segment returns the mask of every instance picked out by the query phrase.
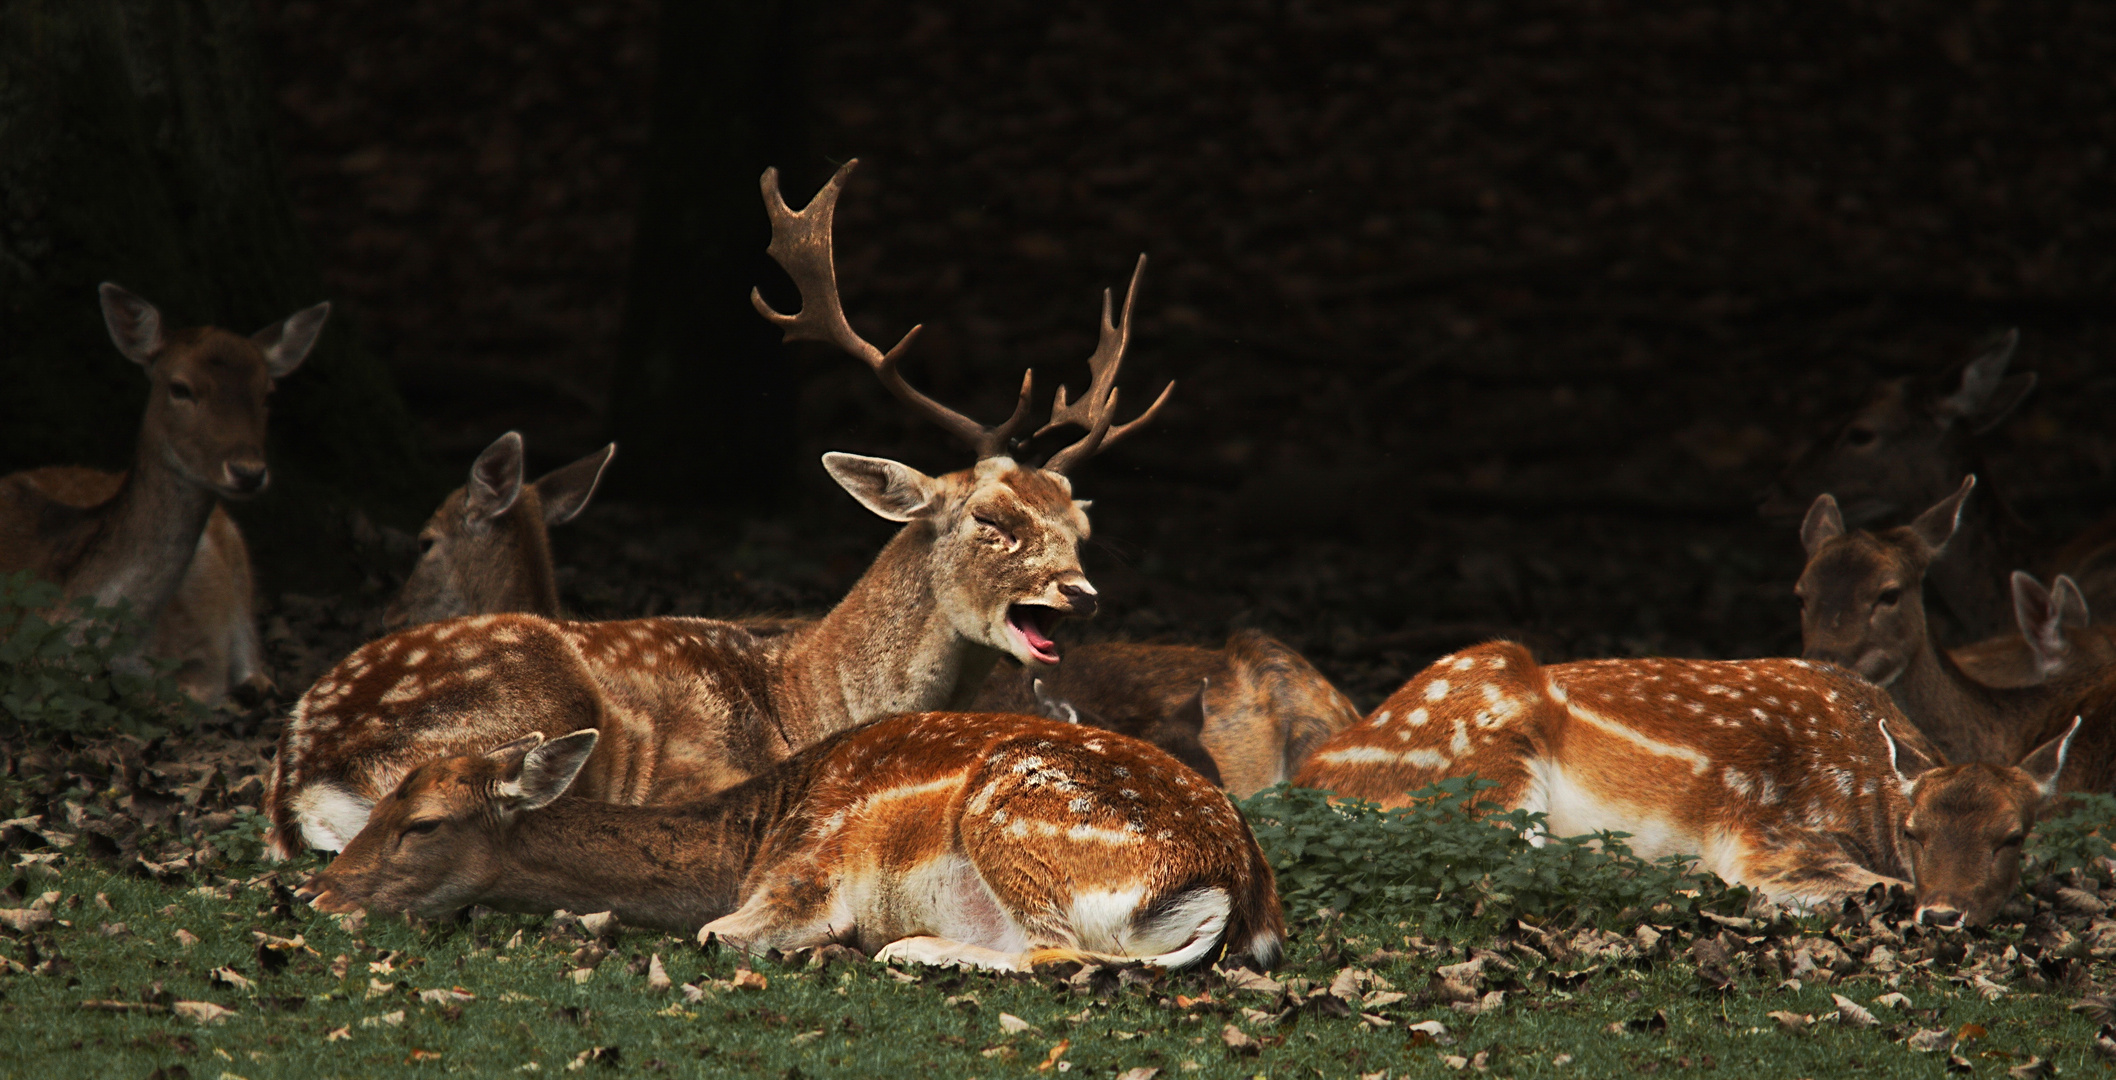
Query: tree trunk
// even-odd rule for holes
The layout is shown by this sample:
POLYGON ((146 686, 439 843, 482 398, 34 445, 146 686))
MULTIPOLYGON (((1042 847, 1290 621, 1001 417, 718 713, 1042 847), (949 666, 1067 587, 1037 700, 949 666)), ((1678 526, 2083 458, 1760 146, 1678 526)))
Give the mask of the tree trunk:
POLYGON ((771 235, 757 186, 760 173, 799 143, 793 132, 795 0, 663 0, 653 130, 646 156, 622 355, 612 388, 612 429, 631 465, 610 477, 626 495, 673 501, 713 500, 753 505, 771 500, 786 481, 794 442, 792 385, 777 334, 749 305, 750 289, 777 273, 764 251, 771 235))
MULTIPOLYGON (((246 334, 324 298, 316 260, 295 219, 269 128, 271 101, 263 84, 251 0, 9 0, 0 6, 0 374, 0 472, 60 462, 122 467, 130 459, 147 381, 116 352, 105 333, 94 289, 99 281, 112 280, 158 304, 170 326, 213 324, 246 334)), ((357 492, 371 503, 411 505, 429 493, 408 416, 383 366, 357 345, 340 309, 307 362, 273 395, 273 491, 239 510, 247 526, 267 534, 308 532, 327 502, 357 492)))

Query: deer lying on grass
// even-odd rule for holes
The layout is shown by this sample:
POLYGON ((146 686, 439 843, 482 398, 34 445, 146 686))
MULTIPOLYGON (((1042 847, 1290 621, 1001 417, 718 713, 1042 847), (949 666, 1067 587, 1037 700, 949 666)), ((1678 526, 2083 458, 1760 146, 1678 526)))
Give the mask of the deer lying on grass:
POLYGON ((984 427, 910 387, 895 366, 916 328, 886 354, 852 332, 840 306, 831 255, 831 219, 849 162, 800 213, 780 198, 775 169, 762 178, 774 234, 769 250, 800 287, 805 307, 791 317, 754 302, 793 339, 830 341, 865 361, 897 398, 977 449, 974 467, 936 478, 894 461, 840 453, 826 454, 823 465, 847 492, 876 514, 905 525, 836 608, 814 624, 767 637, 714 619, 661 618, 616 622, 563 622, 527 615, 480 616, 401 631, 356 650, 303 696, 285 728, 266 799, 273 851, 285 857, 306 844, 338 851, 364 827, 370 807, 422 761, 465 754, 535 733, 551 738, 591 726, 603 735, 573 790, 588 799, 632 804, 688 802, 738 783, 828 735, 888 714, 966 705, 1002 654, 1037 666, 1057 660, 1047 629, 1057 617, 1093 614, 1097 596, 1079 563, 1078 545, 1090 532, 1084 504, 1073 499, 1069 471, 1148 422, 1167 401, 1168 391, 1136 419, 1115 425, 1116 381, 1128 338, 1138 278, 1135 272, 1121 321, 1112 323, 1107 292, 1089 389, 1070 407, 1061 389, 1051 424, 1078 423, 1088 432, 1036 469, 1007 457, 1010 438, 1026 417, 1030 379, 1011 418, 997 427, 984 427))
POLYGON ((256 495, 270 479, 264 456, 268 395, 275 380, 294 372, 312 348, 330 312, 328 302, 306 309, 247 338, 216 328, 165 330, 155 306, 113 284, 104 283, 99 294, 108 332, 122 355, 145 368, 151 387, 131 470, 122 473, 63 466, 22 471, 0 478, 0 571, 30 570, 60 585, 69 597, 89 597, 105 607, 125 600, 150 630, 145 655, 179 661, 177 681, 192 697, 211 703, 222 698, 233 683, 261 691, 271 686, 252 618, 252 574, 241 533, 218 500, 256 495))
POLYGON ((1920 920, 1943 925, 1986 922, 2018 885, 2020 841, 2065 765, 2071 730, 2006 765, 1951 765, 1905 722, 1881 690, 1838 667, 1786 659, 1727 662, 1663 659, 1585 661, 1542 666, 1520 645, 1496 641, 1441 659, 1405 684, 1366 720, 1331 739, 1313 755, 1295 783, 1389 806, 1407 804, 1409 793, 1444 778, 1472 775, 1497 783, 1485 796, 1503 808, 1545 813, 1551 836, 1620 830, 1640 857, 1693 856, 1701 868, 1793 907, 1832 903, 1879 883, 1915 882, 1920 920))
POLYGON ((518 432, 509 431, 482 452, 471 467, 468 484, 447 496, 419 533, 421 557, 383 617, 385 628, 391 630, 467 615, 520 611, 555 618, 560 611, 547 528, 571 521, 586 507, 617 448, 615 443, 525 485, 523 440, 518 432))
MULTIPOLYGON (((1976 484, 1973 474, 1950 496, 1928 509, 1909 525, 1879 532, 1847 531, 1832 497, 1819 496, 1802 527, 1802 539, 1810 558, 1795 590, 1802 598, 1803 653, 1807 658, 1841 665, 1886 688, 1898 706, 1951 761, 2010 762, 2079 715, 2087 690, 2116 676, 2116 670, 2096 665, 2110 650, 2108 638, 2092 627, 2066 631, 2070 593, 2061 582, 2057 594, 2045 593, 2031 576, 2019 573, 2014 580, 2024 641, 2039 668, 2057 673, 2041 684, 2007 688, 1987 686, 1969 677, 1948 653, 1933 646, 1921 589, 1928 570, 1951 545, 1964 502, 1976 484)), ((2106 721, 2088 709, 2086 744, 2098 744, 2106 721)), ((2091 769, 2093 754, 2074 753, 2075 769, 2091 769)), ((2080 790, 2068 777, 2065 790, 2080 790)))
POLYGON ((1258 630, 1242 630, 1230 635, 1224 648, 1215 650, 1190 646, 1102 643, 1073 646, 1059 663, 1045 670, 997 669, 975 702, 980 709, 1041 714, 1059 718, 1070 708, 1081 722, 1146 739, 1188 762, 1186 738, 1210 754, 1215 779, 1238 799, 1290 778, 1316 746, 1361 718, 1354 705, 1300 654, 1258 630), (1201 727, 1189 719, 1201 711, 1201 727))
POLYGON ((535 733, 483 754, 455 756, 422 764, 376 805, 365 829, 301 891, 321 911, 402 910, 436 918, 475 904, 524 913, 612 910, 625 924, 716 937, 753 953, 849 942, 878 958, 1013 971, 1066 959, 1132 959, 1176 969, 1227 954, 1270 966, 1279 958, 1284 930, 1273 874, 1240 814, 1223 794, 1154 748, 1121 736, 1036 718, 929 712, 891 718, 825 738, 743 783, 691 804, 642 807, 563 797, 591 758, 599 733, 585 729, 547 742, 535 733))

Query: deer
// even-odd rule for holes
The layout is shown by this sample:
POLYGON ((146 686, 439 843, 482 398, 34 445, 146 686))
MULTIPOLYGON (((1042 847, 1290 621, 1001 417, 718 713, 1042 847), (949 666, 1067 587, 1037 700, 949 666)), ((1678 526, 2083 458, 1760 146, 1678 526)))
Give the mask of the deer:
POLYGON ((1147 739, 1197 767, 1188 754, 1193 742, 1210 756, 1212 777, 1238 799, 1291 778, 1315 746, 1361 719, 1357 708, 1299 653, 1260 630, 1235 631, 1221 648, 1107 642, 1076 645, 1054 666, 1042 671, 1002 667, 989 678, 975 705, 980 709, 1023 712, 1070 719, 1147 739))
POLYGON ((400 591, 384 612, 384 628, 391 631, 460 616, 506 612, 526 612, 554 618, 560 614, 556 575, 549 544, 548 528, 572 521, 586 508, 617 449, 614 442, 531 483, 524 483, 524 444, 520 433, 509 430, 493 442, 473 462, 466 485, 448 494, 418 534, 420 556, 400 591))
POLYGON ((1115 424, 1118 376, 1128 345, 1143 255, 1114 322, 1107 289, 1087 390, 1074 402, 1059 388, 1045 432, 1072 423, 1086 432, 1035 467, 1010 457, 1010 440, 1026 419, 1034 374, 1025 375, 1013 414, 998 426, 984 426, 910 386, 897 366, 917 327, 884 352, 852 331, 841 306, 831 252, 835 200, 857 162, 847 162, 801 212, 787 206, 774 168, 760 180, 774 235, 767 249, 799 287, 803 307, 782 315, 753 292, 752 303, 790 339, 827 342, 863 361, 897 400, 971 446, 973 466, 938 478, 890 459, 835 452, 823 456, 825 472, 866 509, 903 526, 834 609, 814 622, 763 636, 735 623, 672 617, 606 622, 563 621, 519 613, 474 616, 395 632, 355 650, 302 695, 283 731, 265 801, 273 854, 289 858, 305 845, 336 852, 360 832, 373 805, 419 764, 536 734, 552 739, 591 726, 603 733, 573 789, 585 798, 634 805, 680 803, 735 785, 827 735, 891 714, 965 707, 1001 656, 1039 667, 1059 660, 1048 631, 1059 618, 1092 616, 1098 600, 1077 553, 1090 531, 1085 502, 1074 499, 1070 472, 1149 423, 1166 406, 1173 384, 1133 420, 1115 424))
MULTIPOLYGON (((1791 521, 1823 493, 1833 493, 1847 522, 1853 528, 1902 524, 1952 491, 1962 474, 1982 472, 1982 437, 2010 416, 2037 385, 2035 373, 2006 374, 2019 344, 2018 329, 2010 330, 1976 357, 1931 379, 1899 378, 1877 382, 1857 409, 1791 463, 1769 490, 1759 508, 1766 518, 1791 521)), ((2028 564, 2031 539, 2024 524, 1998 492, 1987 490, 1962 523, 1949 560, 1936 568, 1931 582, 1940 609, 1964 637, 1979 639, 2005 632, 2011 612, 2004 585, 2008 571, 2028 564)))
POLYGON ((848 943, 880 960, 1015 972, 1058 961, 1133 961, 1174 970, 1226 956, 1267 969, 1280 958, 1285 926, 1272 871, 1241 815, 1224 793, 1153 747, 1127 737, 1038 718, 937 711, 896 716, 827 737, 735 786, 686 804, 635 806, 567 795, 594 755, 600 733, 590 728, 548 740, 534 733, 492 749, 425 762, 378 802, 364 829, 298 893, 322 912, 400 911, 437 919, 474 904, 513 912, 610 911, 625 925, 696 935, 753 953, 848 943))
POLYGON ((58 585, 68 598, 86 598, 103 607, 126 603, 148 630, 139 655, 118 658, 119 665, 145 670, 144 658, 176 660, 178 684, 188 696, 210 704, 223 699, 232 685, 260 694, 273 688, 251 614, 254 588, 246 544, 221 500, 249 498, 265 490, 270 478, 265 456, 267 399, 276 381, 293 373, 311 351, 331 311, 328 301, 302 310, 247 337, 216 328, 165 328, 158 307, 108 281, 98 291, 108 335, 122 356, 143 368, 151 386, 130 469, 121 473, 68 465, 40 468, 0 476, 0 573, 27 570, 58 585))
MULTIPOLYGON (((2024 646, 2050 678, 2034 685, 1995 688, 1973 679, 1949 653, 1934 646, 1921 588, 1929 571, 1950 549, 1977 477, 1971 473, 1956 490, 1906 525, 1880 531, 1848 530, 1833 496, 1818 496, 1802 525, 1801 536, 1809 560, 1794 590, 1802 600, 1803 656, 1840 665, 1885 688, 1900 709, 1951 761, 2005 763, 2080 713, 2080 702, 2089 689, 2116 676, 2106 663, 2113 646, 2098 627, 2066 627, 2083 616, 2084 600, 2061 578, 2055 591, 2043 590, 2031 575, 2016 573, 2013 582, 2024 646)), ((2090 728, 2098 732, 2100 721, 2088 711, 2090 728)))
POLYGON ((1918 921, 1943 926, 1985 923, 2018 886, 2020 845, 2035 815, 2054 793, 2078 724, 2006 765, 1949 763, 1875 686, 1842 667, 1796 659, 1713 661, 1658 658, 1591 660, 1541 666, 1524 646, 1499 640, 1444 657, 1405 683, 1366 719, 1329 740, 1309 759, 1294 784, 1391 807, 1411 805, 1414 792, 1441 779, 1473 775, 1496 784, 1482 795, 1503 810, 1526 810, 1547 815, 1533 841, 1605 830, 1629 834, 1627 842, 1640 857, 1687 856, 1698 867, 1795 909, 1836 903, 1878 884, 1907 886, 1918 896, 1918 921))

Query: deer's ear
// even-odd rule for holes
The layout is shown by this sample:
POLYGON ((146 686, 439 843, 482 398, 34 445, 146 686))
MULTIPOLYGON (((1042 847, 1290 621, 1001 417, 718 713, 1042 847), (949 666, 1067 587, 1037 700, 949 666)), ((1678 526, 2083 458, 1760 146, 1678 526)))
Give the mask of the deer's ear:
POLYGON ((2024 571, 2015 570, 2010 579, 2017 624, 2034 660, 2037 672, 2046 676, 2062 664, 2068 647, 2063 627, 2064 609, 2050 590, 2044 588, 2034 576, 2024 571))
POLYGON ((1898 777, 1906 795, 1921 776, 1945 765, 1945 759, 1919 739, 1901 739, 1891 728, 1887 719, 1879 721, 1880 732, 1889 749, 1891 767, 1898 777))
POLYGON ((1823 544, 1830 540, 1843 535, 1846 531, 1843 519, 1837 503, 1832 495, 1826 493, 1818 496, 1811 505, 1801 526, 1800 535, 1806 553, 1812 558, 1823 544))
POLYGON ((832 451, 823 456, 823 465, 835 481, 864 506, 887 520, 907 522, 928 516, 936 509, 940 494, 940 482, 913 468, 891 460, 832 451))
POLYGON ((534 483, 541 501, 545 524, 549 526, 569 522, 585 508, 598 486, 600 480, 618 447, 614 441, 600 450, 546 475, 534 483))
POLYGON ((303 310, 254 334, 251 339, 264 354, 269 375, 275 379, 283 378, 298 368, 314 346, 331 311, 331 304, 327 301, 303 310))
POLYGON ((1920 514, 1908 527, 1911 531, 1927 548, 1931 556, 1935 557, 1941 552, 1957 530, 1963 505, 1976 484, 1975 474, 1968 474, 1963 480, 1957 491, 1920 514))
POLYGON ((2009 331, 1980 356, 1963 366, 1960 384, 1947 394, 1936 399, 1933 407, 1935 415, 1946 422, 1966 421, 1973 433, 1982 433, 1997 425, 2019 405, 2036 385, 2036 376, 2031 372, 2007 377, 2006 372, 2019 341, 2019 332, 2016 328, 2009 331))
POLYGON ((2056 795, 2059 778, 2066 762, 2070 744, 2081 726, 2083 718, 2076 715, 2070 726, 2060 735, 2047 741, 2029 752, 2017 765, 2038 786, 2044 799, 2056 795))
POLYGON ((505 774, 496 794, 514 810, 535 810, 547 805, 562 796, 575 780, 593 752, 600 734, 593 728, 579 730, 541 744, 527 751, 509 776, 505 774))
POLYGON ((2091 614, 2088 602, 2079 586, 2069 574, 2059 574, 2052 584, 2052 591, 2059 613, 2059 621, 2063 626, 2084 627, 2091 623, 2091 614))
POLYGON ((543 743, 544 737, 541 733, 533 732, 528 735, 495 747, 485 752, 484 757, 512 766, 531 750, 543 743))
POLYGON ((143 366, 149 364, 164 345, 160 312, 153 304, 109 281, 99 285, 100 304, 111 339, 121 354, 143 366))
POLYGON ((466 491, 465 517, 478 524, 500 517, 516 503, 522 489, 524 464, 523 440, 518 432, 508 431, 481 453, 472 466, 466 491))

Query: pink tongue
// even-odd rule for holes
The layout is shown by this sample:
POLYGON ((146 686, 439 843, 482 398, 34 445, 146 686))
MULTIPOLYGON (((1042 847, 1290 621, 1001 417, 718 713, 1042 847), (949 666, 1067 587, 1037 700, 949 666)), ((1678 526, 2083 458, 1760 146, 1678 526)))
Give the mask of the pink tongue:
POLYGON ((1010 621, 1023 635, 1027 643, 1040 658, 1056 659, 1056 652, 1054 642, 1042 633, 1037 626, 1033 616, 1023 614, 1014 616, 1010 621))

